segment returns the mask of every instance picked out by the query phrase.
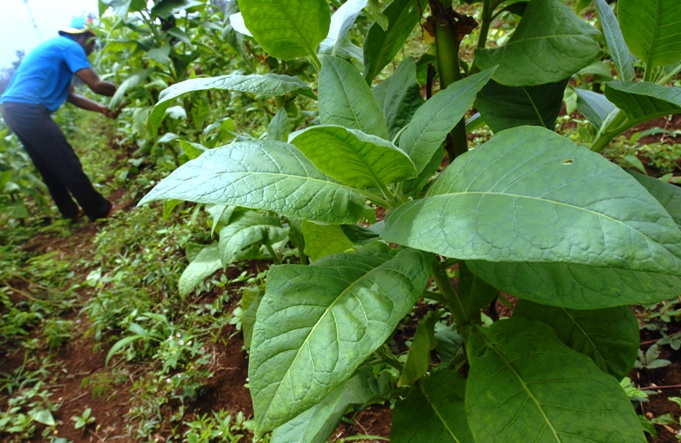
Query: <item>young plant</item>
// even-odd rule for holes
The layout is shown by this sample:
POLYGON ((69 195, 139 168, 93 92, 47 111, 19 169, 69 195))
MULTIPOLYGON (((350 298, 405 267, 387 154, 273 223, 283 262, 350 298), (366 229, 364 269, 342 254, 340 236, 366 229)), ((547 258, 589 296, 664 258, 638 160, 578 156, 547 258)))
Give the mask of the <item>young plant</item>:
POLYGON ((74 425, 75 429, 81 429, 85 430, 86 427, 96 422, 96 418, 92 415, 92 411, 90 407, 88 407, 83 411, 82 415, 73 417, 74 425))
MULTIPOLYGON (((638 324, 628 304, 649 304, 677 296, 681 289, 681 232, 678 213, 679 189, 653 179, 633 177, 595 152, 624 126, 666 112, 677 112, 679 89, 655 85, 609 84, 622 108, 605 125, 591 151, 552 131, 569 78, 600 56, 599 32, 558 0, 532 0, 523 8, 513 8, 523 16, 512 36, 500 48, 485 47, 490 21, 509 5, 499 0, 483 0, 480 37, 468 76, 461 75, 458 53, 461 24, 468 20, 436 1, 429 2, 432 14, 449 19, 435 23, 450 30, 436 30, 437 68, 443 88, 424 103, 419 94, 415 60, 408 57, 382 82, 375 78, 395 56, 419 20, 425 2, 395 0, 383 10, 389 25, 373 24, 364 39, 363 72, 342 56, 348 30, 367 1, 348 1, 332 16, 324 0, 239 0, 245 27, 270 55, 284 60, 305 59, 318 68, 318 124, 292 133, 287 142, 275 140, 238 141, 206 152, 179 167, 142 200, 177 199, 271 211, 319 228, 303 230, 305 244, 335 245, 318 251, 311 264, 285 264, 270 268, 254 324, 249 371, 257 437, 273 430, 273 437, 294 435, 307 442, 325 441, 349 406, 362 406, 385 396, 369 365, 377 358, 391 365, 400 364, 379 350, 422 296, 438 299, 463 343, 463 364, 437 365, 428 360, 434 341, 435 317, 424 317, 397 385, 411 387, 395 408, 391 441, 613 441, 644 442, 642 427, 619 381, 633 367, 638 347, 638 324), (469 152, 455 143, 447 166, 439 172, 446 151, 442 148, 474 103, 495 136, 469 152), (493 303, 501 290, 519 298, 511 319, 482 324, 481 309, 493 303), (370 226, 376 209, 387 212, 384 220, 370 226), (323 40, 334 55, 317 54, 323 40), (425 292, 431 277, 439 293, 425 292), (457 272, 458 286, 452 285, 451 272, 457 272), (453 70, 452 83, 443 79, 453 70), (641 106, 651 102, 655 112, 641 106)), ((681 30, 654 21, 641 23, 653 40, 622 25, 631 42, 659 49, 667 39, 681 37, 681 30)), ((210 78, 169 87, 152 114, 152 123, 178 95, 210 87, 210 78)), ((300 85, 302 80, 274 75, 238 79, 264 93, 285 84, 300 85)), ((657 1, 657 13, 666 20, 679 15, 674 0, 657 1)), ((681 52, 647 58, 652 73, 660 63, 678 63, 681 52)), ((618 38, 608 41, 614 58, 623 63, 625 44, 618 38)), ((619 0, 621 11, 645 8, 644 0, 619 0)), ((235 76, 219 80, 235 86, 235 76)))

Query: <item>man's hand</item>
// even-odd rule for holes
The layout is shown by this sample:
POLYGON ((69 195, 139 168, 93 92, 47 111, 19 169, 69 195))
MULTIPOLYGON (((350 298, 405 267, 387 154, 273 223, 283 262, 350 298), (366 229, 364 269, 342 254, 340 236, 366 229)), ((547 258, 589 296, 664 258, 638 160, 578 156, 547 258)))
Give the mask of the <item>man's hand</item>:
POLYGON ((102 108, 101 113, 109 118, 114 119, 116 119, 119 115, 122 109, 122 108, 116 109, 118 110, 113 110, 105 106, 102 106, 102 108))

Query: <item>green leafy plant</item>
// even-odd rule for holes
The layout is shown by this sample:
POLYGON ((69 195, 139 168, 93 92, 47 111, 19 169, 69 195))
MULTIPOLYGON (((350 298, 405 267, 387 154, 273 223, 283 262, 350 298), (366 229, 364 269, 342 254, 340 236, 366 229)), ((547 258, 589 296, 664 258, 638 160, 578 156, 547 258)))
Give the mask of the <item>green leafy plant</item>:
POLYGON ((634 367, 640 368, 653 369, 665 367, 670 365, 672 363, 668 360, 659 358, 661 352, 657 343, 651 346, 644 352, 641 350, 638 351, 638 357, 634 367))
MULTIPOLYGON (((7 410, 0 412, 0 433, 9 434, 21 439, 31 439, 36 431, 36 423, 47 427, 44 435, 57 424, 52 413, 57 409, 57 405, 50 400, 51 394, 45 386, 43 380, 34 381, 35 373, 29 373, 27 379, 21 381, 15 394, 7 402, 7 410)), ((23 372, 23 367, 17 371, 23 372)))
MULTIPOLYGON (((616 135, 644 120, 681 111, 678 88, 664 86, 681 55, 664 43, 681 37, 680 30, 663 24, 679 18, 675 0, 656 2, 657 21, 640 21, 644 0, 619 0, 621 28, 605 1, 596 1, 618 80, 605 83, 606 97, 578 93, 582 111, 599 130, 589 150, 552 131, 568 80, 601 55, 600 32, 558 0, 533 0, 516 12, 523 17, 503 46, 486 47, 491 21, 510 5, 500 0, 484 0, 477 48, 465 71, 459 52, 461 40, 474 26, 469 18, 437 0, 428 1, 440 89, 425 102, 419 94, 415 59, 406 56, 391 76, 379 75, 399 51, 420 18, 426 2, 394 0, 382 11, 389 24, 375 22, 366 34, 362 60, 341 51, 348 34, 329 32, 335 19, 347 31, 358 15, 332 12, 324 0, 239 1, 244 25, 267 53, 285 61, 304 59, 318 70, 318 121, 279 140, 241 140, 210 150, 180 166, 142 200, 177 199, 273 212, 318 228, 302 230, 304 251, 312 244, 311 264, 284 264, 270 268, 253 327, 249 373, 258 437, 266 433, 305 436, 305 441, 325 441, 346 409, 397 396, 391 441, 560 441, 573 440, 645 442, 642 426, 618 379, 624 377, 634 364, 638 347, 638 324, 628 304, 648 304, 676 297, 681 289, 681 236, 677 188, 646 176, 632 176, 597 153, 616 135), (422 319, 400 378, 391 382, 409 390, 405 396, 383 392, 373 369, 378 364, 401 366, 382 346, 423 296, 438 300, 443 312, 422 319), (434 334, 438 315, 459 335, 463 353, 448 366, 429 361, 431 349, 447 349, 434 334), (501 290, 519 297, 512 319, 482 322, 481 309, 493 304, 501 290), (481 115, 471 127, 485 123, 495 134, 487 143, 469 148, 465 117, 474 103, 481 115), (645 63, 644 82, 634 82, 630 50, 645 63), (317 53, 326 38, 332 55, 317 53), (425 290, 432 277, 438 290, 425 290)), ((271 75, 204 79, 179 83, 166 90, 151 115, 152 125, 176 97, 220 84, 233 88, 248 85, 265 95, 287 83, 303 90, 301 79, 271 75)), ((348 1, 342 6, 361 10, 368 2, 348 1)))
POLYGON ((30 196, 32 201, 39 211, 49 207, 44 197, 45 187, 31 165, 28 155, 23 149, 15 136, 10 134, 9 129, 0 121, 0 205, 1 213, 0 222, 10 225, 15 224, 17 220, 21 220, 30 216, 31 208, 24 199, 30 196))
POLYGON ((90 407, 88 407, 83 411, 82 415, 80 415, 73 417, 74 425, 75 429, 84 429, 88 426, 96 422, 96 418, 92 415, 92 411, 90 407))
POLYGON ((234 418, 225 411, 214 411, 211 416, 207 414, 200 415, 195 420, 185 423, 188 429, 185 434, 185 438, 188 443, 198 443, 221 442, 235 443, 241 441, 247 434, 244 426, 245 422, 243 413, 239 412, 234 418))
POLYGON ((44 336, 49 347, 54 348, 61 346, 67 342, 72 336, 71 331, 73 327, 73 322, 68 320, 52 319, 48 319, 44 325, 43 336, 44 336))
POLYGON ((220 269, 237 261, 247 258, 260 258, 264 257, 260 250, 262 246, 270 259, 277 263, 281 263, 280 254, 275 249, 276 244, 288 239, 288 230, 282 224, 279 218, 265 215, 255 211, 221 205, 217 205, 207 209, 213 216, 213 230, 219 232, 219 240, 199 249, 193 248, 188 267, 184 270, 179 280, 179 294, 184 297, 200 283, 220 269))

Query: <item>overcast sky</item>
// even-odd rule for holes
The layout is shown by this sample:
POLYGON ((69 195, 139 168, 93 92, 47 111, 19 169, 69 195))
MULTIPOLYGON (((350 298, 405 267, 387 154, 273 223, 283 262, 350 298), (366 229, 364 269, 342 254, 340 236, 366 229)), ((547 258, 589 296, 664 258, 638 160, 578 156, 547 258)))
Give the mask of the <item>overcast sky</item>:
POLYGON ((15 51, 24 49, 28 52, 42 41, 56 36, 59 29, 68 26, 73 16, 91 13, 97 14, 98 0, 1 0, 0 13, 0 68, 8 67, 16 60, 15 51), (35 27, 31 18, 31 13, 35 22, 35 27))

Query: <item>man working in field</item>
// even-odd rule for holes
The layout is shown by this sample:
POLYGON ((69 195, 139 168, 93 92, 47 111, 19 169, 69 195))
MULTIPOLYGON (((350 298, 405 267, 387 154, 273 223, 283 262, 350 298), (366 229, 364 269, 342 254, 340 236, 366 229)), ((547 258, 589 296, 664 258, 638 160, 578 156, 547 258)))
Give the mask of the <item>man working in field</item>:
POLYGON ((94 189, 73 149, 58 126, 51 118, 51 113, 57 110, 65 100, 80 108, 101 113, 112 119, 118 115, 105 106, 75 93, 72 84, 74 74, 94 92, 106 96, 113 96, 116 91, 115 84, 101 80, 86 57, 94 50, 95 37, 91 30, 91 21, 82 16, 73 19, 70 26, 58 32, 60 36, 47 41, 35 48, 21 63, 0 99, 2 114, 6 123, 22 143, 40 174, 63 218, 76 219, 80 214, 79 207, 92 220, 109 216, 113 211, 113 205, 94 189))

